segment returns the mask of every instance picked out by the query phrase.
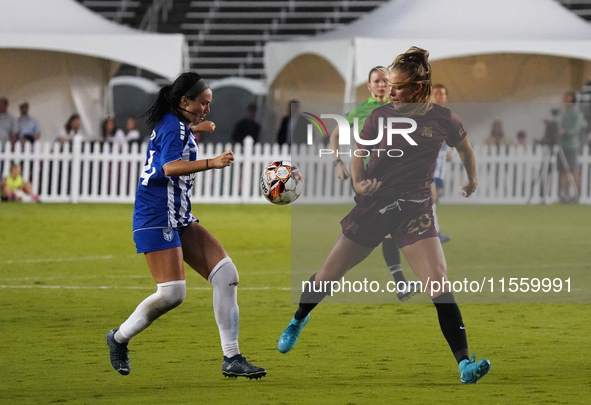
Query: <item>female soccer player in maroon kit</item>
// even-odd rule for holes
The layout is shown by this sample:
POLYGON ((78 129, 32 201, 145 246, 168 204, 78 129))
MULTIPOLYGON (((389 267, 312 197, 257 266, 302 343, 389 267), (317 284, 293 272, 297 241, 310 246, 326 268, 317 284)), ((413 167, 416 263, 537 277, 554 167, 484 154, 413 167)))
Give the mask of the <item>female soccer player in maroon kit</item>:
MULTIPOLYGON (((477 187, 476 165, 473 152, 459 117, 448 109, 430 102, 431 90, 431 69, 426 50, 412 47, 405 53, 398 56, 390 66, 391 102, 374 110, 366 121, 360 136, 362 140, 373 140, 383 135, 378 145, 368 146, 357 143, 358 153, 352 158, 351 171, 357 206, 341 221, 342 232, 320 270, 309 279, 321 292, 308 289, 302 293, 298 310, 279 339, 278 350, 284 354, 294 347, 303 328, 310 319, 310 311, 330 292, 323 288, 327 282, 340 280, 352 268, 361 262, 379 245, 386 235, 391 234, 412 269, 418 277, 435 305, 442 331, 459 366, 462 384, 475 383, 490 371, 490 362, 486 358, 475 363, 475 355, 470 361, 465 329, 459 308, 449 287, 436 291, 428 281, 436 280, 440 282, 447 280, 446 262, 433 219, 430 185, 432 181, 436 158, 443 141, 456 148, 463 163, 468 179, 462 188, 464 197, 470 196, 477 187), (409 134, 412 142, 399 135, 388 137, 384 128, 390 118, 412 118, 417 124, 416 130, 409 134), (367 148, 372 148, 369 163, 366 168, 364 162, 367 148)), ((392 127, 408 128, 409 124, 393 122, 392 127)))

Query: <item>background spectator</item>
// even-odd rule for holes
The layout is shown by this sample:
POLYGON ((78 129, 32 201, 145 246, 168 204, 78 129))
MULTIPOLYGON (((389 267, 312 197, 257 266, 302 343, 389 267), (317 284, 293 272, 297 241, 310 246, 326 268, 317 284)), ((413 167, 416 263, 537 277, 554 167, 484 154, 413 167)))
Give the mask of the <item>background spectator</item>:
POLYGON ((118 128, 117 127, 115 122, 113 118, 108 118, 103 122, 102 129, 102 142, 108 142, 120 146, 126 143, 126 137, 124 131, 118 128))
POLYGON ((250 104, 247 109, 246 116, 237 123, 234 129, 231 139, 231 143, 238 143, 242 144, 244 140, 247 136, 251 136, 254 139, 255 143, 258 142, 261 127, 255 120, 257 112, 257 108, 256 104, 250 104))
POLYGON ((300 115, 300 104, 298 100, 292 100, 288 103, 287 110, 287 115, 282 119, 277 138, 277 142, 281 145, 285 143, 291 144, 302 143, 306 143, 306 125, 307 121, 300 115))
POLYGON ((517 144, 525 151, 527 148, 527 136, 526 132, 522 130, 517 133, 517 144))
POLYGON ((19 107, 21 116, 17 119, 18 133, 18 140, 22 142, 23 146, 26 141, 33 143, 40 138, 40 127, 38 122, 34 119, 28 115, 29 107, 28 102, 22 102, 19 107))
POLYGON ((580 148, 580 139, 581 133, 586 126, 586 122, 582 113, 575 104, 576 96, 574 92, 566 92, 563 97, 563 103, 565 111, 560 124, 559 137, 560 145, 562 149, 558 158, 558 169, 560 174, 559 181, 559 196, 562 202, 575 202, 578 196, 578 190, 580 190, 580 172, 577 163, 577 158, 580 148), (571 181, 576 188, 574 196, 570 194, 570 185, 571 181))
POLYGON ((0 100, 0 148, 9 140, 13 143, 15 142, 18 130, 17 124, 15 119, 7 112, 8 104, 8 100, 3 97, 0 100))
POLYGON ((80 117, 76 112, 70 116, 65 125, 64 129, 61 134, 60 137, 61 142, 72 141, 76 137, 84 137, 83 131, 81 129, 81 121, 80 117))
POLYGON ((504 136, 503 125, 500 120, 495 120, 492 125, 491 133, 485 141, 486 145, 490 147, 494 145, 498 148, 503 145, 511 145, 511 141, 504 136))
POLYGON ((11 163, 10 174, 2 181, 1 188, 1 199, 5 201, 22 201, 28 194, 33 201, 39 201, 38 196, 33 191, 29 182, 23 181, 20 164, 11 163))
POLYGON ((125 136, 126 141, 130 144, 135 142, 138 143, 141 141, 141 135, 139 129, 138 131, 138 127, 136 119, 129 117, 126 122, 126 126, 127 132, 125 136))

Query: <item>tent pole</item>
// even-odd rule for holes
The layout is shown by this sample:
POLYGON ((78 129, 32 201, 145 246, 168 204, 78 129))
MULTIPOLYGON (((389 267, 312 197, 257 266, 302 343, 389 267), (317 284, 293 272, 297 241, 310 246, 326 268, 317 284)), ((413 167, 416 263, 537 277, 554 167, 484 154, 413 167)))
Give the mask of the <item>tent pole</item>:
POLYGON ((353 39, 350 46, 347 61, 347 66, 345 76, 345 89, 343 103, 343 114, 347 113, 350 109, 347 105, 355 102, 355 98, 353 96, 353 91, 355 79, 355 40, 353 39))

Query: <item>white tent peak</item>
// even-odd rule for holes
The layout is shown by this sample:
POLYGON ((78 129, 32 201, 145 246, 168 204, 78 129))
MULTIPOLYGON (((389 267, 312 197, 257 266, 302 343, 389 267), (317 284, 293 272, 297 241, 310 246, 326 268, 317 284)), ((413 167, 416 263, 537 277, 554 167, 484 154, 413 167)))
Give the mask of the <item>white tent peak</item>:
POLYGON ((122 62, 138 67, 172 80, 188 66, 188 48, 184 35, 151 33, 129 28, 104 19, 73 0, 0 0, 0 82, 1 96, 8 97, 14 107, 16 102, 26 100, 31 103, 31 115, 40 121, 43 139, 55 139, 70 114, 78 112, 88 135, 97 137, 100 132, 100 119, 110 113, 108 83, 122 62))
POLYGON ((49 1, 27 0, 0 0, 0 32, 4 33, 23 34, 41 33, 46 34, 103 34, 107 32, 115 34, 130 34, 143 32, 111 22, 74 1, 70 0, 53 0, 49 1))
POLYGON ((497 40, 573 40, 577 39, 586 40, 591 39, 591 25, 575 15, 553 0, 452 0, 448 1, 436 0, 393 0, 382 5, 354 22, 334 31, 307 39, 322 40, 356 37, 412 39, 497 40))
POLYGON ((184 35, 151 33, 126 27, 107 20, 87 9, 73 0, 0 0, 0 48, 9 49, 30 49, 86 55, 128 64, 142 68, 167 78, 172 79, 188 66, 188 52, 184 35))

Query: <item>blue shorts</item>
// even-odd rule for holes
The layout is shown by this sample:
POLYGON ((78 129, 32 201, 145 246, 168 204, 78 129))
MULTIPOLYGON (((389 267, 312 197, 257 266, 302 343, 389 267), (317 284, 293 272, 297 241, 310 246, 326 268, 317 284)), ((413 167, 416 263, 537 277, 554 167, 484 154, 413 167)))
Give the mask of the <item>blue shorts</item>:
POLYGON ((144 253, 178 247, 181 247, 181 243, 179 229, 175 228, 151 228, 147 229, 134 230, 133 237, 136 246, 137 253, 144 253))
POLYGON ((440 189, 443 188, 444 184, 444 180, 440 178, 434 178, 434 182, 436 186, 436 188, 440 189))

